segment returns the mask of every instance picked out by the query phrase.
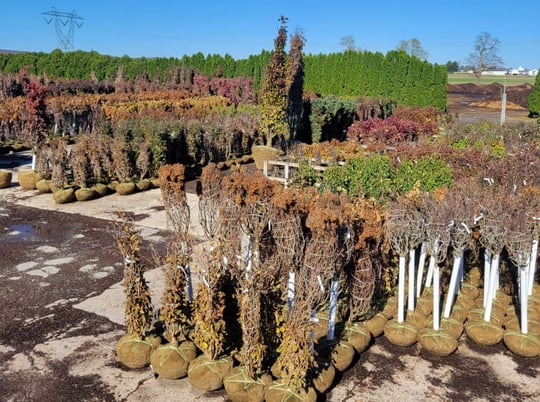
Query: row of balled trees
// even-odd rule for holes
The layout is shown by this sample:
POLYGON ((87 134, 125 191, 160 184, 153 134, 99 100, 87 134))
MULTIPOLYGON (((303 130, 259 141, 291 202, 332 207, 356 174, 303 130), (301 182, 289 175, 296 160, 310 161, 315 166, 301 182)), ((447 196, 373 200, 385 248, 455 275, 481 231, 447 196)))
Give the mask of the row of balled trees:
POLYGON ((23 189, 30 190, 36 189, 42 193, 53 193, 54 200, 59 204, 75 201, 87 201, 114 192, 125 195, 144 190, 158 184, 155 179, 157 166, 160 162, 152 150, 152 145, 148 139, 140 138, 131 145, 123 135, 110 136, 98 133, 86 133, 77 136, 76 140, 73 144, 64 137, 55 137, 37 147, 37 161, 34 170, 19 173, 19 181, 23 189))
POLYGON ((309 189, 282 188, 258 172, 249 174, 240 170, 223 177, 213 164, 204 169, 199 194, 198 217, 206 240, 197 246, 188 226, 191 219, 184 188, 184 166, 168 164, 160 169, 162 195, 172 235, 169 251, 163 263, 166 285, 158 318, 151 319, 152 306, 143 275, 145 269, 138 256, 140 237, 128 224, 121 223, 117 238, 125 263, 127 335, 117 343, 118 358, 128 367, 143 367, 149 363, 161 377, 179 378, 187 375, 191 384, 204 391, 225 387, 230 400, 313 400, 332 385, 337 370, 342 371, 383 332, 390 342, 407 347, 418 342, 428 352, 444 356, 455 351, 464 329, 471 340, 484 344, 504 342, 511 351, 522 356, 539 355, 538 285, 534 280, 538 241, 538 192, 529 187, 513 193, 494 186, 471 193, 471 183, 455 185, 452 189, 428 195, 413 192, 388 205, 386 219, 375 204, 309 189), (397 291, 385 303, 382 287, 394 284, 388 278, 397 274, 397 291))
POLYGON ((481 345, 495 345, 502 341, 514 354, 531 358, 540 354, 540 300, 538 284, 535 280, 540 224, 540 199, 538 189, 531 186, 507 190, 503 186, 468 182, 458 184, 439 199, 428 197, 421 199, 400 199, 390 206, 386 223, 386 234, 394 251, 399 256, 398 293, 388 303, 384 313, 393 318, 387 322, 384 332, 390 342, 403 346, 411 346, 418 341, 423 348, 432 353, 443 356, 453 353, 458 347, 457 341, 465 329, 468 338, 481 345))
POLYGON ((373 204, 363 201, 352 203, 348 198, 331 194, 320 194, 314 189, 284 189, 258 172, 248 174, 240 169, 223 178, 214 165, 207 166, 202 173, 198 209, 199 221, 204 231, 205 241, 197 246, 189 230, 190 212, 184 189, 184 166, 166 165, 160 169, 161 189, 172 237, 163 266, 166 284, 158 319, 152 322, 153 309, 143 274, 145 269, 139 256, 140 236, 127 222, 119 223, 116 239, 124 259, 127 333, 117 344, 117 356, 128 367, 138 368, 150 364, 159 375, 168 378, 188 377, 191 384, 202 390, 215 390, 224 386, 230 400, 314 400, 332 385, 336 372, 347 369, 357 352, 365 351, 371 340, 371 331, 359 321, 367 319, 372 309, 372 295, 381 284, 380 259, 382 236, 382 216, 373 204))

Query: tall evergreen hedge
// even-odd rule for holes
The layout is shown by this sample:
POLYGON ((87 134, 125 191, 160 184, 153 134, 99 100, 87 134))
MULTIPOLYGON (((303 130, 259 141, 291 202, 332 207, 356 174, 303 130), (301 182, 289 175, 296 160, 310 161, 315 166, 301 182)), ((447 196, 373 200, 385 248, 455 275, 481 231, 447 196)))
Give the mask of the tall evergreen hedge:
MULTIPOLYGON (((442 111, 447 107, 447 71, 444 65, 432 64, 410 56, 401 51, 390 51, 385 55, 379 52, 357 51, 349 50, 344 52, 314 55, 310 54, 304 55, 305 72, 304 91, 325 95, 335 95, 341 97, 381 97, 397 99, 399 105, 420 106, 431 105, 442 111)), ((16 73, 26 65, 29 73, 69 79, 89 79, 92 74, 99 80, 114 80, 119 67, 123 66, 125 78, 132 79, 145 72, 152 79, 159 79, 165 83, 172 67, 184 67, 191 68, 203 74, 213 76, 218 74, 224 77, 252 77, 256 89, 260 88, 263 74, 270 57, 270 52, 263 50, 260 54, 250 56, 246 59, 235 60, 228 53, 224 56, 213 54, 205 55, 200 52, 192 55, 179 58, 131 58, 127 56, 117 57, 102 55, 96 52, 63 52, 57 49, 50 53, 34 53, 0 54, 0 70, 3 74, 16 73)))

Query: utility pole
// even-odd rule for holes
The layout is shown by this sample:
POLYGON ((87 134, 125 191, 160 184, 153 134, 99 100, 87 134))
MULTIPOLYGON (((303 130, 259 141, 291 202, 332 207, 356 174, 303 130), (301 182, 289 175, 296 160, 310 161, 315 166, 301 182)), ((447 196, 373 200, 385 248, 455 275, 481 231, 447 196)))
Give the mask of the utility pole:
POLYGON ((84 18, 78 15, 74 11, 68 12, 59 11, 54 8, 50 11, 41 13, 48 17, 44 17, 46 23, 50 24, 54 18, 58 43, 60 48, 66 51, 74 50, 74 31, 76 27, 81 28, 84 22, 84 18), (81 19, 81 22, 76 22, 81 19))
POLYGON ((501 101, 501 108, 500 125, 502 125, 505 123, 506 113, 506 100, 507 96, 506 94, 507 78, 507 74, 505 74, 503 90, 501 101))

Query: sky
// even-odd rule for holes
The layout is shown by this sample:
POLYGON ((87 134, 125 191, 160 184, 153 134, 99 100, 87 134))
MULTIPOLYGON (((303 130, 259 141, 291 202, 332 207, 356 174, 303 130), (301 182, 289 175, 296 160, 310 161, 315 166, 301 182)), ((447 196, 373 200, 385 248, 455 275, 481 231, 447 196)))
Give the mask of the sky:
POLYGON ((0 6, 0 49, 49 52, 61 47, 58 42, 54 19, 47 25, 45 13, 55 11, 73 13, 83 18, 81 27, 74 26, 73 38, 74 50, 93 51, 112 56, 149 57, 180 57, 196 53, 230 55, 237 60, 272 49, 279 25, 279 17, 283 15, 288 18, 287 28, 289 35, 300 29, 307 41, 303 51, 308 54, 330 53, 345 50, 340 44, 343 37, 352 37, 357 48, 368 51, 385 53, 396 48, 400 41, 417 38, 428 54, 428 62, 442 64, 453 60, 463 65, 472 51, 476 37, 485 31, 500 41, 499 52, 506 68, 522 66, 531 69, 540 67, 540 0, 505 1, 501 0, 454 0, 450 1, 430 0, 387 0, 378 2, 370 0, 206 0, 202 1, 168 0, 153 1, 111 0, 107 1, 31 0, 17 1, 3 0, 0 6))

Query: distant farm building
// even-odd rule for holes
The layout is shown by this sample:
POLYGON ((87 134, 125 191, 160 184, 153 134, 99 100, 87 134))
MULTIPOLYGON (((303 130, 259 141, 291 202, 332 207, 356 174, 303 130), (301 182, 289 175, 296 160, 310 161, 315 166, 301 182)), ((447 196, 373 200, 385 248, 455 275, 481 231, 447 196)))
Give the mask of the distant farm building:
POLYGON ((507 70, 488 70, 486 71, 482 71, 482 75, 499 76, 503 76, 509 73, 508 72, 507 70))

